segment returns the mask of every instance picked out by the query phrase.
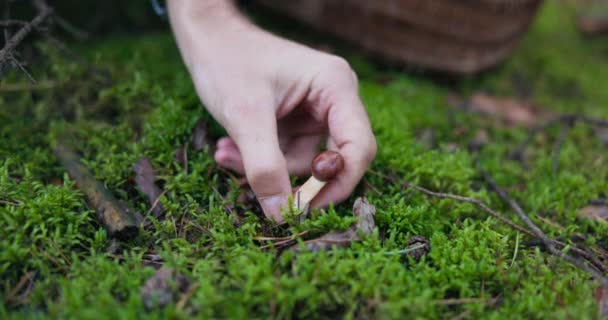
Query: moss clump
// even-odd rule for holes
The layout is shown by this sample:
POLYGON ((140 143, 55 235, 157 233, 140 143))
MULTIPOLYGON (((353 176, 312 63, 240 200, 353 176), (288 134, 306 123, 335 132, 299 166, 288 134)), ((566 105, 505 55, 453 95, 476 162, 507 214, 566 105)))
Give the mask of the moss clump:
MULTIPOLYGON (((187 173, 174 160, 174 150, 185 142, 198 117, 210 118, 200 105, 168 33, 156 35, 115 37, 78 49, 95 65, 94 69, 52 55, 47 67, 35 71, 38 79, 56 82, 56 89, 3 94, 0 98, 0 293, 5 303, 0 308, 1 318, 191 318, 312 318, 359 317, 398 318, 409 317, 442 319, 462 315, 472 318, 597 318, 595 286, 582 271, 525 243, 528 239, 468 204, 430 198, 401 188, 370 172, 365 178, 368 187, 360 189, 377 208, 377 233, 350 248, 327 253, 278 254, 275 249, 263 250, 253 237, 294 234, 307 230, 312 235, 349 227, 351 201, 325 211, 314 212, 305 224, 285 230, 275 229, 250 211, 241 218, 227 212, 226 207, 234 202, 237 189, 226 174, 216 168, 209 152, 189 154, 187 173), (96 222, 81 193, 77 191, 52 154, 49 144, 66 133, 72 136, 88 167, 122 200, 145 214, 150 206, 134 186, 132 166, 143 154, 152 160, 165 193, 161 199, 167 216, 161 222, 148 215, 151 224, 134 240, 121 243, 118 250, 96 222), (173 304, 163 309, 145 311, 139 290, 160 260, 189 278, 196 288, 182 309, 173 304), (433 250, 418 262, 384 253, 404 248, 413 234, 429 237, 433 250), (31 272, 35 280, 31 288, 12 292, 22 277, 31 272), (447 306, 444 299, 477 298, 465 303, 447 306), (28 290, 27 299, 19 295, 28 290)), ((516 54, 505 65, 479 78, 464 80, 451 89, 424 78, 395 71, 380 70, 349 51, 342 52, 361 72, 361 95, 369 111, 380 149, 372 170, 438 190, 477 197, 518 220, 479 180, 476 164, 488 171, 521 203, 537 224, 554 237, 584 234, 590 246, 607 242, 608 227, 580 218, 576 211, 593 198, 606 197, 608 182, 606 147, 583 125, 575 126, 564 144, 558 173, 553 173, 551 152, 558 129, 539 135, 526 155, 531 160, 528 171, 506 157, 526 135, 525 128, 500 128, 475 115, 453 112, 445 101, 450 90, 465 94, 480 90, 499 95, 525 96, 556 112, 578 112, 608 118, 608 92, 603 87, 608 80, 607 40, 581 38, 569 18, 573 8, 549 1, 516 54), (477 129, 487 129, 492 141, 478 154, 471 154, 465 147, 477 129), (435 139, 430 145, 417 139, 424 130, 433 130, 435 139), (375 79, 392 77, 388 84, 375 79)), ((22 81, 17 74, 5 81, 22 81)), ((222 131, 215 123, 211 129, 218 134, 222 131)))

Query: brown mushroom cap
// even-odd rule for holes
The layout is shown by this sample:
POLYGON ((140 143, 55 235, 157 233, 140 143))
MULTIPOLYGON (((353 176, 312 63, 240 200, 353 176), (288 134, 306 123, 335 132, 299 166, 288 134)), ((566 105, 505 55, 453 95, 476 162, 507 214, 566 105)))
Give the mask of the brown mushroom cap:
POLYGON ((316 156, 313 160, 311 168, 312 174, 315 178, 321 181, 326 181, 336 176, 338 172, 342 170, 344 166, 344 161, 342 156, 338 152, 332 151, 324 151, 316 156))

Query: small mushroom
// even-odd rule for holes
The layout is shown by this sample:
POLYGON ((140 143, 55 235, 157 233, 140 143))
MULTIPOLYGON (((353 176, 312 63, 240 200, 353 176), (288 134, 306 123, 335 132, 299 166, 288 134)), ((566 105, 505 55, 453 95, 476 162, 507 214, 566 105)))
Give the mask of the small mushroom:
POLYGON ((344 167, 344 161, 342 156, 338 152, 332 151, 324 151, 316 156, 312 161, 311 168, 312 176, 298 189, 294 195, 294 210, 303 212, 303 217, 305 217, 310 203, 314 197, 318 194, 328 181, 334 178, 344 167))

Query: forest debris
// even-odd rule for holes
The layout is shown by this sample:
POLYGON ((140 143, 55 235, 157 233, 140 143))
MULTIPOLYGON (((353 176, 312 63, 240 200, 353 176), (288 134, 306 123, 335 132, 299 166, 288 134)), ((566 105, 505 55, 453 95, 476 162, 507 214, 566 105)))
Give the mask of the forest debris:
POLYGON ((200 118, 202 119, 198 119, 187 142, 183 145, 177 148, 174 153, 174 157, 175 161, 179 163, 183 167, 185 172, 189 171, 188 170, 188 150, 191 146, 195 152, 199 152, 203 150, 208 147, 210 152, 213 153, 213 149, 215 146, 215 141, 210 136, 208 132, 208 127, 204 119, 200 118))
MULTIPOLYGON (((309 240, 304 242, 306 249, 315 252, 329 250, 334 247, 341 248, 345 248, 350 246, 352 242, 361 240, 361 235, 371 235, 375 227, 374 216, 376 211, 375 206, 371 205, 366 198, 361 197, 356 200, 352 211, 354 216, 358 218, 358 221, 346 231, 338 232, 332 232, 315 239, 309 240)), ((292 248, 296 251, 301 251, 300 246, 296 245, 292 248)))
POLYGON ((542 110, 528 102, 507 97, 499 97, 493 96, 483 93, 475 93, 466 101, 462 101, 460 98, 452 96, 449 99, 449 103, 453 105, 458 105, 470 111, 484 115, 499 121, 508 126, 513 126, 522 125, 527 127, 531 127, 551 117, 551 113, 547 111, 542 110))
POLYGON ((178 295, 186 292, 190 286, 190 283, 186 275, 180 274, 169 268, 159 268, 156 272, 142 287, 140 291, 140 295, 146 309, 162 308, 175 301, 178 295))
POLYGON ((487 130, 483 129, 479 129, 475 134, 475 135, 471 141, 470 141, 468 146, 469 150, 474 152, 479 151, 490 142, 490 138, 487 130))
POLYGON ((34 286, 34 281, 37 275, 37 271, 29 271, 23 275, 15 286, 7 295, 4 299, 4 304, 15 305, 24 304, 28 300, 34 286))
POLYGON ((189 286, 187 290, 182 296, 176 305, 176 309, 181 310, 183 310, 186 305, 190 299, 194 294, 199 287, 199 283, 193 283, 193 284, 189 286))
POLYGON ((95 179, 93 174, 81 161, 80 157, 70 148, 64 144, 58 144, 53 151, 70 176, 75 181, 77 186, 86 196, 90 207, 95 209, 98 221, 108 232, 111 237, 115 237, 123 240, 132 238, 137 235, 142 219, 141 215, 130 209, 119 202, 104 185, 103 183, 95 179))
MULTIPOLYGON (((574 253, 578 256, 589 262, 594 268, 588 266, 579 260, 572 262, 569 255, 564 259, 569 262, 589 273, 604 285, 608 285, 608 281, 599 277, 594 267, 603 272, 608 272, 608 267, 592 253, 575 246, 570 246, 561 241, 552 239, 546 237, 542 238, 536 233, 517 224, 505 217, 499 212, 492 209, 479 199, 467 197, 459 195, 447 193, 435 192, 422 187, 404 182, 402 186, 404 189, 411 188, 428 196, 443 199, 452 199, 457 201, 470 203, 478 207, 478 208, 514 229, 519 231, 527 235, 541 239, 543 244, 549 242, 559 249, 569 248, 570 252, 574 253)), ((390 181, 395 184, 399 182, 398 178, 369 170, 367 171, 390 181)), ((486 178, 488 183, 493 184, 494 188, 498 186, 484 173, 484 178, 486 178)), ((562 251, 550 251, 551 253, 563 258, 560 254, 562 251)), ((504 192, 500 188, 495 189, 504 192)), ((504 196, 503 192, 498 196, 504 196)), ((518 215, 522 214, 519 211, 518 215)), ((520 210, 522 208, 516 207, 520 210)))
POLYGON ((135 181, 139 190, 147 196, 151 206, 151 210, 155 218, 160 218, 164 213, 164 209, 162 205, 159 201, 160 196, 162 195, 162 191, 155 183, 156 177, 150 160, 146 157, 141 157, 134 166, 134 170, 136 174, 135 181))
POLYGON ((110 240, 106 246, 106 250, 105 248, 106 253, 113 254, 117 254, 121 248, 121 246, 120 242, 115 239, 110 239, 110 240))
POLYGON ((523 167, 527 169, 528 165, 526 159, 524 156, 525 151, 532 143, 537 135, 545 131, 549 128, 555 125, 559 125, 563 127, 560 131, 560 135, 555 141, 553 153, 553 164, 554 170, 557 170, 557 161, 563 143, 570 129, 578 123, 582 123, 592 127, 597 130, 608 129, 608 120, 580 114, 563 114, 554 117, 540 124, 530 128, 528 135, 525 140, 516 147, 508 156, 509 159, 520 161, 523 167))
POLYGON ((603 286, 599 286, 595 291, 595 297, 597 304, 598 308, 598 312, 599 318, 604 319, 608 318, 608 288, 603 286))
POLYGON ((608 147, 608 128, 603 128, 599 127, 601 128, 596 128, 595 133, 598 138, 604 145, 608 147))
POLYGON ((426 128, 417 134, 417 138, 416 139, 418 143, 428 148, 432 148, 435 144, 436 140, 436 134, 434 129, 432 128, 426 128))
POLYGON ((580 210, 581 215, 587 218, 603 223, 608 223, 608 206, 604 205, 590 205, 585 207, 580 210))
POLYGON ((422 236, 412 236, 408 241, 408 245, 404 249, 395 251, 388 251, 383 254, 390 256, 394 255, 398 255, 402 257, 406 257, 408 256, 412 258, 416 261, 418 261, 424 256, 430 252, 430 241, 426 237, 422 236))
POLYGON ((430 242, 426 237, 422 236, 412 236, 408 241, 408 247, 412 247, 416 245, 421 245, 422 247, 409 252, 405 255, 412 257, 415 261, 419 261, 422 257, 429 253, 431 249, 430 244, 430 242))
POLYGON ((591 36, 595 35, 608 34, 608 3, 604 0, 595 0, 590 3, 587 3, 581 8, 582 10, 577 19, 577 24, 578 28, 583 34, 591 36))
POLYGON ((251 188, 246 184, 241 187, 239 196, 237 197, 235 205, 242 205, 245 209, 245 211, 249 211, 253 212, 256 216, 263 217, 265 216, 255 194, 251 188))
POLYGON ((594 17, 592 16, 580 16, 577 22, 578 27, 580 31, 587 35, 597 35, 604 34, 608 33, 608 16, 601 17, 599 16, 594 17))
POLYGON ((184 146, 180 146, 179 148, 174 151, 174 160, 179 163, 182 167, 186 165, 187 165, 187 148, 184 146))
POLYGON ((197 152, 203 150, 206 146, 211 148, 214 144, 208 133, 208 128, 206 123, 203 119, 199 119, 194 127, 188 143, 192 146, 193 150, 197 152))
POLYGON ((0 92, 14 92, 25 91, 42 90, 53 89, 58 87, 62 84, 57 82, 51 81, 39 81, 35 83, 0 83, 0 92))
POLYGON ((509 196, 507 192, 498 185, 488 173, 482 172, 484 178, 490 187, 496 194, 499 198, 509 206, 525 224, 534 235, 542 241, 547 249, 552 255, 556 256, 586 272, 590 275, 603 286, 608 286, 608 279, 605 278, 603 273, 605 272, 606 268, 605 264, 601 263, 596 257, 588 264, 577 256, 575 256, 558 249, 556 245, 557 241, 550 238, 533 222, 519 204, 519 203, 509 196))
POLYGON ((18 63, 13 55, 13 51, 23 40, 29 33, 40 26, 53 12, 53 9, 48 6, 44 1, 40 0, 36 0, 33 4, 37 7, 38 11, 37 15, 29 22, 25 24, 9 39, 5 42, 5 46, 0 50, 0 72, 7 61, 12 60, 17 63, 18 63))

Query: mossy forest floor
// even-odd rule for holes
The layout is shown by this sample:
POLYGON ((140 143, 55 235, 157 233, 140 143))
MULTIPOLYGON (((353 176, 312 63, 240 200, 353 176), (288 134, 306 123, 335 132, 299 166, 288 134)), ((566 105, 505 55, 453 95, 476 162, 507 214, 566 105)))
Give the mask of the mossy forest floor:
MULTIPOLYGON (((608 225, 582 216, 579 211, 594 199, 608 197, 608 149, 588 125, 575 124, 563 144, 556 173, 553 169, 552 152, 560 131, 557 125, 536 136, 525 154, 529 167, 507 157, 527 136, 528 128, 504 126, 479 115, 453 109, 446 100, 450 92, 465 96, 481 91, 497 96, 525 98, 554 113, 578 113, 608 119, 608 38, 583 38, 575 28, 573 7, 556 1, 546 1, 538 19, 511 59, 498 68, 479 77, 444 84, 424 76, 378 67, 349 49, 335 49, 349 60, 360 77, 360 93, 369 113, 379 146, 378 155, 363 183, 347 202, 314 214, 303 224, 281 230, 238 206, 231 214, 226 208, 235 201, 239 190, 226 173, 217 169, 209 152, 189 153, 187 173, 174 159, 174 150, 186 142, 198 118, 210 119, 198 100, 168 30, 163 34, 118 36, 73 45, 86 63, 44 44, 50 61, 31 70, 40 84, 51 88, 2 92, 0 100, 0 318, 61 318, 98 319, 134 318, 369 318, 570 318, 598 318, 597 284, 589 275, 545 251, 528 236, 512 229, 470 204, 429 197, 382 178, 377 172, 434 190, 478 198, 519 224, 517 216, 490 190, 479 174, 480 168, 488 172, 521 204, 533 221, 551 237, 570 242, 573 235, 583 235, 585 248, 608 248, 608 225), (110 239, 50 148, 60 135, 71 135, 88 168, 120 199, 144 214, 151 208, 148 200, 135 188, 133 166, 140 157, 147 156, 157 170, 158 183, 165 191, 161 199, 167 215, 161 222, 148 215, 150 223, 135 239, 117 243, 110 239), (364 194, 376 208, 376 232, 350 248, 324 252, 293 253, 259 248, 268 242, 253 239, 262 236, 284 236, 308 230, 308 237, 347 227, 354 221, 350 212, 355 198, 364 194), (168 307, 146 310, 139 291, 161 262, 187 277, 191 284, 187 299, 180 295, 168 307), (414 234, 430 238, 432 250, 419 261, 386 253, 403 249, 414 234), (490 140, 480 152, 470 152, 467 146, 479 130, 486 130, 490 140)), ((26 78, 15 72, 3 84, 27 83, 26 78)), ((218 136, 223 130, 212 122, 211 131, 218 136)))

